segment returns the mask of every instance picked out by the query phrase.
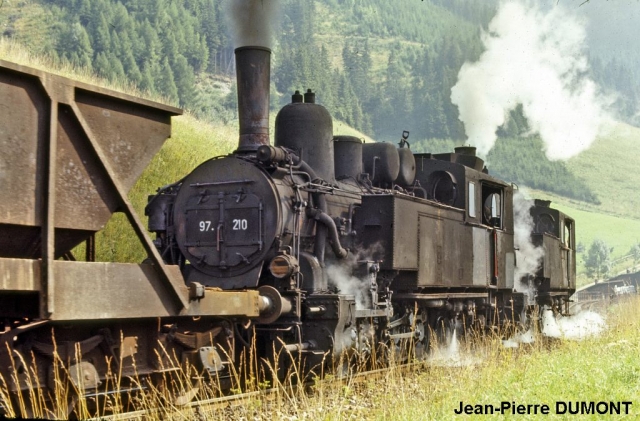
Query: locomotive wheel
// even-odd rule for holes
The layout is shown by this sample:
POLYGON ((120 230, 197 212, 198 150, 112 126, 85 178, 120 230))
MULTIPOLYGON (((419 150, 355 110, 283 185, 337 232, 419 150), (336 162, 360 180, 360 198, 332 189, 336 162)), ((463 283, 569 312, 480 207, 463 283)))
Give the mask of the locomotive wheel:
POLYGON ((415 332, 415 338, 410 341, 409 346, 409 357, 418 360, 422 360, 426 358, 429 352, 430 342, 430 334, 428 326, 426 322, 427 319, 425 311, 422 314, 415 317, 413 313, 410 315, 409 322, 415 332))
POLYGON ((420 320, 416 322, 415 328, 417 332, 417 337, 414 342, 413 349, 413 353, 416 360, 424 360, 427 356, 429 352, 430 344, 430 336, 427 328, 424 322, 420 320))

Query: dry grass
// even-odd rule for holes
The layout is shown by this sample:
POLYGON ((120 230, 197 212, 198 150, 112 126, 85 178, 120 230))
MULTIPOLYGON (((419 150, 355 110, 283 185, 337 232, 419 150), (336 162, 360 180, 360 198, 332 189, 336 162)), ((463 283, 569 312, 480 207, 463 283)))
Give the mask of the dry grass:
MULTIPOLYGON (((90 402, 78 401, 73 408, 74 413, 83 418, 106 413, 117 413, 127 410, 151 410, 150 419, 329 420, 355 419, 432 420, 460 419, 453 411, 461 403, 498 405, 503 401, 530 404, 549 404, 553 409, 556 401, 639 401, 640 395, 640 324, 637 314, 640 298, 634 298, 608 308, 608 330, 598 337, 580 341, 540 340, 516 349, 503 347, 500 335, 489 335, 461 341, 457 352, 451 344, 440 344, 426 361, 416 361, 410 365, 391 364, 390 368, 365 376, 356 375, 365 365, 352 366, 350 370, 338 370, 306 388, 298 387, 301 377, 299 362, 289 365, 289 374, 284 382, 267 380, 274 366, 256 358, 254 352, 242 354, 240 368, 231 370, 230 393, 254 392, 240 400, 212 406, 207 404, 209 400, 220 397, 224 387, 215 375, 210 382, 193 382, 194 377, 202 377, 192 367, 178 371, 166 370, 160 386, 148 386, 147 390, 130 397, 115 398, 97 408, 90 402), (193 395, 196 401, 187 406, 182 405, 193 395), (176 390, 182 399, 175 399, 176 390)), ((35 414, 58 418, 65 413, 69 397, 81 392, 64 381, 69 374, 60 363, 53 393, 60 407, 31 407, 30 401, 42 406, 47 397, 40 392, 27 392, 16 404, 8 402, 7 385, 12 379, 0 379, 0 403, 9 408, 8 415, 35 414)), ((144 378, 120 379, 113 373, 113 387, 125 381, 140 385, 146 384, 144 378)), ((181 366, 175 356, 164 355, 169 369, 181 366)), ((519 415, 517 419, 538 419, 538 416, 519 415)), ((632 407, 633 414, 639 414, 639 409, 632 407)), ((344 368, 343 361, 336 365, 344 368)))

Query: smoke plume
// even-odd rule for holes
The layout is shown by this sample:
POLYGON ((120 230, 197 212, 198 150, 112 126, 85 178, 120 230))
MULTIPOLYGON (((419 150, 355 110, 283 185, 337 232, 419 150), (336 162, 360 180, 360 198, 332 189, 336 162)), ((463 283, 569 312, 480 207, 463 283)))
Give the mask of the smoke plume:
POLYGON ((280 0, 228 0, 226 7, 227 15, 231 23, 230 26, 234 43, 234 48, 245 46, 261 46, 271 48, 273 40, 273 34, 280 8, 280 0))
POLYGON ((513 200, 514 216, 514 244, 516 248, 516 264, 514 277, 517 290, 523 292, 529 292, 529 286, 522 284, 521 279, 528 275, 534 275, 538 269, 545 251, 540 247, 535 247, 531 240, 531 234, 534 228, 534 221, 530 214, 530 209, 534 205, 533 201, 526 197, 525 193, 518 190, 514 192, 513 200))
POLYGON ((489 32, 483 34, 484 52, 476 63, 465 63, 460 70, 457 83, 452 89, 451 99, 458 107, 470 143, 478 147, 478 153, 485 155, 490 151, 496 140, 496 129, 504 123, 507 114, 521 103, 532 133, 538 133, 543 139, 546 156, 552 160, 567 159, 587 149, 595 139, 601 126, 607 121, 606 107, 612 102, 602 94, 594 82, 587 76, 588 66, 586 55, 586 33, 583 21, 560 5, 543 10, 539 3, 526 0, 504 1, 501 4, 497 14, 489 25, 489 32))

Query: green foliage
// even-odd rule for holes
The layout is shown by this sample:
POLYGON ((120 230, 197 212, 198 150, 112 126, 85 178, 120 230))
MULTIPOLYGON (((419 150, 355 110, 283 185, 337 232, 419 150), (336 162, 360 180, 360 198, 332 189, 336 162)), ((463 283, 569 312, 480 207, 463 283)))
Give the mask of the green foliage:
POLYGON ((492 174, 507 181, 519 184, 523 184, 529 187, 556 193, 568 197, 597 204, 600 204, 599 200, 586 183, 570 172, 563 161, 549 161, 544 154, 542 140, 537 137, 517 137, 512 138, 499 138, 487 157, 487 164, 492 174))
MULTIPOLYGON (((314 89, 319 103, 325 105, 334 117, 379 140, 395 141, 403 130, 411 130, 414 149, 432 152, 433 139, 451 139, 446 146, 465 142, 464 130, 450 96, 461 65, 466 61, 476 60, 482 52, 481 33, 495 13, 496 2, 476 0, 316 0, 312 1, 282 0, 282 14, 277 31, 273 57, 273 106, 280 100, 287 102, 294 90, 314 89)), ((61 59, 93 70, 102 77, 113 80, 127 78, 143 90, 160 95, 210 121, 231 121, 235 114, 235 91, 228 92, 233 71, 233 52, 223 8, 226 1, 194 0, 179 2, 167 0, 40 0, 35 2, 45 20, 37 27, 47 35, 31 39, 23 36, 10 15, 3 21, 4 8, 0 10, 0 22, 10 26, 12 37, 22 37, 39 50, 48 49, 61 59)), ((509 114, 506 122, 497 132, 500 139, 487 160, 493 175, 535 188, 543 189, 597 205, 606 192, 621 182, 614 172, 598 172, 610 181, 605 188, 592 191, 583 181, 570 173, 577 173, 575 165, 549 162, 541 152, 541 144, 537 138, 519 138, 530 129, 520 107, 509 114)), ((621 88, 612 81, 633 81, 634 70, 617 62, 605 62, 592 58, 595 80, 609 81, 607 86, 621 88)), ((615 206, 640 210, 638 195, 627 189, 615 206)), ((25 20, 33 15, 34 5, 29 2, 19 11, 11 5, 11 13, 24 14, 25 20)), ((634 87, 626 100, 627 105, 638 102, 634 87)), ((593 159, 593 169, 599 164, 593 159)))
POLYGON ((598 280, 608 276, 612 265, 610 254, 613 250, 601 239, 594 240, 584 258, 586 271, 588 277, 598 280))
POLYGON ((192 107, 196 99, 195 90, 195 75, 206 70, 217 71, 221 70, 220 59, 229 48, 223 19, 220 15, 220 3, 213 0, 196 0, 185 2, 174 2, 170 0, 125 0, 121 2, 112 0, 42 0, 43 6, 48 5, 57 11, 57 23, 50 29, 57 56, 80 67, 90 68, 93 63, 99 75, 110 80, 126 78, 151 92, 157 91, 184 107, 192 107))

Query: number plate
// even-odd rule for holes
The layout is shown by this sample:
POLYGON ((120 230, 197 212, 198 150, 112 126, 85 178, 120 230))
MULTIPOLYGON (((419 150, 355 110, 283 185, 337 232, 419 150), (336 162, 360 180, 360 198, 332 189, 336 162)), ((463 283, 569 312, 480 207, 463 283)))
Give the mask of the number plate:
MULTIPOLYGON (((218 199, 203 201, 201 205, 187 210, 186 215, 186 246, 192 248, 193 255, 203 256, 208 265, 233 267, 240 264, 247 263, 251 256, 262 249, 262 220, 261 203, 257 196, 249 193, 239 204, 232 195, 226 195, 221 206, 218 199)), ((217 197, 214 193, 211 198, 217 197)))

